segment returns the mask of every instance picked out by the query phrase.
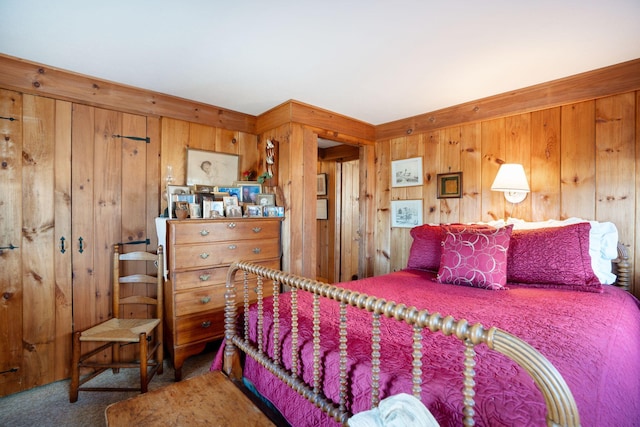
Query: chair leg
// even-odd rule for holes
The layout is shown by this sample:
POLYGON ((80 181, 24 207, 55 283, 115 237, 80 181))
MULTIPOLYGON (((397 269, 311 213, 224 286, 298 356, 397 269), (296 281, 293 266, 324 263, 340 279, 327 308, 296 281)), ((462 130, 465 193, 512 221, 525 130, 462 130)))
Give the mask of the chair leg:
POLYGON ((162 337, 159 338, 160 342, 160 343, 156 352, 156 355, 157 361, 159 365, 157 372, 160 376, 163 372, 163 357, 164 355, 163 350, 163 346, 162 337))
POLYGON ((144 333, 140 333, 140 377, 141 393, 146 393, 148 390, 148 385, 147 374, 148 376, 147 368, 148 346, 147 335, 144 333))
MULTIPOLYGON (((121 347, 119 343, 115 342, 112 346, 112 360, 115 364, 120 362, 120 355, 121 347)), ((119 373, 120 369, 116 367, 112 368, 113 369, 111 370, 115 374, 119 373)))
POLYGON ((80 340, 81 332, 74 332, 72 338, 72 355, 71 378, 69 396, 70 402, 73 403, 77 401, 78 399, 79 377, 80 373, 79 374, 80 367, 79 367, 81 351, 81 344, 80 340))

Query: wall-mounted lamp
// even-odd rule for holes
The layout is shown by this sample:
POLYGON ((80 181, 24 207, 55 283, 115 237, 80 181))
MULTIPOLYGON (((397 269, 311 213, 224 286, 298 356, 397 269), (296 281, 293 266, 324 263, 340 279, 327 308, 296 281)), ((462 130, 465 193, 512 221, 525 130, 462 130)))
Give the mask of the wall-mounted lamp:
POLYGON ((506 164, 501 165, 494 181, 491 187, 491 191, 499 191, 504 192, 506 200, 514 204, 522 202, 526 198, 527 194, 530 190, 523 166, 519 164, 506 164))

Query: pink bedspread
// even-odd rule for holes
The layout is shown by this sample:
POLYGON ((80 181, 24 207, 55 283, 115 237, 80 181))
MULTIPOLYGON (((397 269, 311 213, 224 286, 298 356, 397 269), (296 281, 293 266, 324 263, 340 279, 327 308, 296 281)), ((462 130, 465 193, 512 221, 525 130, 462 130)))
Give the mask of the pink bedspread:
MULTIPOLYGON (((583 426, 640 426, 640 304, 630 294, 608 285, 602 294, 551 289, 540 289, 511 285, 508 291, 494 291, 432 282, 434 274, 409 269, 383 276, 344 283, 339 286, 389 300, 489 326, 497 326, 527 341, 549 359, 564 377, 576 400, 583 426)), ((533 382, 519 367, 502 355, 491 352, 483 345, 477 349, 476 423, 480 426, 543 426, 545 409, 543 398, 533 382)), ((450 337, 429 334, 423 341, 423 384, 422 399, 442 426, 462 426, 461 406, 462 343, 450 337)), ((381 398, 402 392, 411 393, 411 328, 392 319, 382 318, 381 398)), ((248 361, 244 374, 262 395, 272 402, 293 426, 328 426, 339 425, 254 362, 248 361)), ((370 339, 371 315, 350 308, 348 316, 349 375, 352 385, 348 404, 351 411, 356 413, 370 408, 370 339)), ((338 304, 323 299, 321 332, 323 343, 321 358, 323 364, 322 383, 324 394, 338 401, 338 336, 333 332, 338 322, 338 304)), ((305 380, 312 381, 311 321, 300 320, 302 370, 305 380)), ((284 343, 283 362, 288 369, 291 365, 289 323, 289 293, 280 297, 281 338, 284 343)), ((300 308, 312 299, 307 293, 299 292, 300 308)), ((265 302, 265 315, 271 308, 271 300, 265 302)), ((270 314, 264 325, 271 327, 270 314)))

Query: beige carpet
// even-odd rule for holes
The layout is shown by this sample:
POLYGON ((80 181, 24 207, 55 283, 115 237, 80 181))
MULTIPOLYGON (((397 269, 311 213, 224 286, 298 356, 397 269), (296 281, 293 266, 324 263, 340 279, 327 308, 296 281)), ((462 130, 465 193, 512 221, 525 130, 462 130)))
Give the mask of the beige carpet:
MULTIPOLYGON (((139 392, 80 392, 78 401, 70 404, 68 394, 69 380, 64 380, 1 398, 0 399, 0 426, 5 427, 60 426, 81 427, 87 426, 96 427, 105 426, 104 410, 109 404, 132 397, 137 396, 139 392)), ((200 375, 208 371, 218 348, 212 347, 199 355, 188 358, 185 362, 182 369, 184 379, 200 375)), ((129 383, 137 383, 138 377, 135 370, 126 369, 115 375, 108 371, 93 380, 95 384, 112 384, 116 380, 118 384, 129 383)), ((174 382, 174 371, 170 362, 165 360, 164 371, 162 375, 156 375, 149 384, 149 389, 154 390, 170 384, 174 382)))

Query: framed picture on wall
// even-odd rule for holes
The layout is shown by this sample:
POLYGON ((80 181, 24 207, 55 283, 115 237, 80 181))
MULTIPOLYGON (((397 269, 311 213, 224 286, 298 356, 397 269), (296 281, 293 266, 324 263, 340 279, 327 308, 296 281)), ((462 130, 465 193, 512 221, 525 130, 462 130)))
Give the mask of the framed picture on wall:
POLYGON ((321 174, 317 174, 317 196, 323 196, 327 195, 327 174, 325 173, 319 173, 321 174))
POLYGON ((423 219, 422 200, 395 200, 391 202, 391 227, 411 228, 423 224, 423 219))
POLYGON ((462 198, 462 172, 453 173, 437 174, 437 199, 446 198, 462 198))
POLYGON ((328 200, 326 199, 317 199, 316 215, 316 219, 320 220, 324 220, 328 219, 328 200))
POLYGON ((224 186, 230 186, 238 179, 239 171, 239 155, 192 149, 187 148, 187 185, 224 186))
POLYGON ((391 187, 398 187, 419 186, 423 185, 422 162, 422 157, 418 157, 412 158, 392 161, 391 182, 391 187))

